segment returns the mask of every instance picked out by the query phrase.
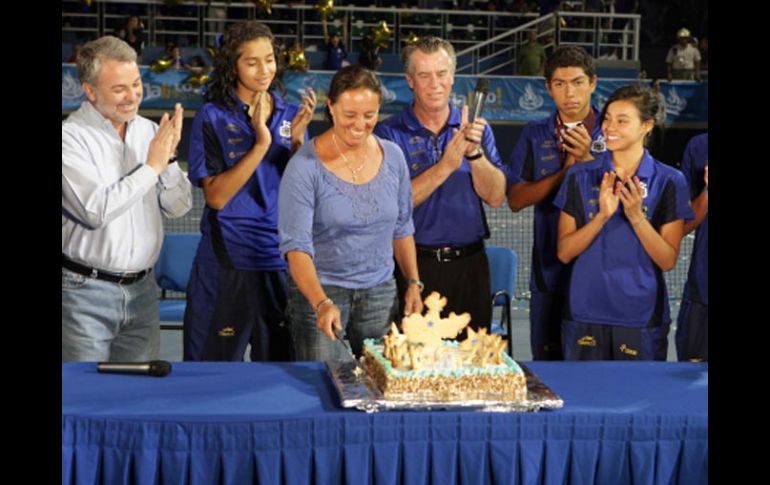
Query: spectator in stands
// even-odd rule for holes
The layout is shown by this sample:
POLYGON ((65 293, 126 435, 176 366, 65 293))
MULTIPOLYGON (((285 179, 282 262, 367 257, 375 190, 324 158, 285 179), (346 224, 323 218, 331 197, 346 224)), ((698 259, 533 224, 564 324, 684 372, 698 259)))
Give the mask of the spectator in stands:
POLYGON ((77 59, 77 57, 81 49, 83 44, 80 42, 75 42, 72 46, 72 53, 69 57, 66 62, 69 63, 75 63, 77 59))
POLYGON ((189 71, 193 73, 198 74, 208 71, 208 67, 205 62, 205 61, 201 55, 193 55, 189 63, 184 63, 184 68, 189 71))
POLYGON ((666 287, 662 273, 673 269, 677 261, 685 221, 693 218, 686 181, 681 172, 654 159, 644 147, 645 140, 653 128, 659 99, 649 88, 634 85, 618 88, 609 98, 604 109, 602 128, 609 150, 590 162, 575 165, 569 169, 554 201, 561 212, 559 217, 557 252, 559 259, 566 264, 572 263, 562 324, 564 356, 566 360, 666 360, 670 317, 666 287))
POLYGON ((519 47, 519 51, 517 57, 517 74, 525 76, 541 76, 543 73, 543 67, 546 59, 546 55, 543 46, 537 41, 537 34, 533 29, 527 32, 528 44, 519 47))
MULTIPOLYGON (((612 18, 612 28, 613 32, 609 35, 609 40, 610 44, 620 44, 625 45, 631 42, 628 38, 624 39, 624 32, 629 23, 629 18, 612 18)), ((630 14, 639 13, 639 0, 612 0, 610 7, 610 13, 619 14, 630 14)))
POLYGON ((696 229, 696 231, 687 280, 685 284, 677 321, 676 341, 677 357, 679 361, 708 361, 708 133, 695 136, 689 141, 685 150, 682 163, 682 170, 690 189, 689 195, 694 213, 694 220, 687 222, 684 226, 684 235, 696 229))
POLYGON ((143 89, 136 53, 127 43, 115 37, 106 36, 83 45, 77 59, 77 70, 87 100, 62 123, 62 360, 103 361, 144 361, 158 358, 160 330, 157 287, 152 272, 163 242, 163 217, 182 217, 192 206, 191 187, 175 160, 174 154, 182 133, 183 109, 178 103, 173 117, 163 113, 159 125, 137 114, 142 99, 143 89))
POLYGON ((143 26, 138 15, 131 15, 126 21, 125 25, 116 32, 116 36, 127 43, 136 51, 138 58, 138 62, 141 63, 141 59, 145 43, 145 35, 143 31, 143 26))
POLYGON ((183 60, 181 54, 181 49, 175 42, 170 42, 166 44, 164 59, 172 61, 170 68, 181 70, 184 66, 183 60))
POLYGON ((360 356, 364 338, 381 338, 387 333, 396 301, 396 284, 393 276, 394 260, 413 283, 406 290, 406 312, 411 313, 422 309, 413 233, 411 188, 406 163, 399 146, 372 135, 382 100, 381 85, 374 73, 356 65, 343 68, 335 74, 328 91, 326 115, 333 127, 312 140, 291 159, 281 183, 279 194, 279 218, 280 250, 287 260, 293 282, 289 286, 289 302, 287 307, 298 360, 332 360, 346 357, 346 353, 335 340, 334 329, 345 330, 354 353, 360 356))
POLYGON ((282 87, 275 73, 279 71, 280 54, 275 47, 273 34, 266 25, 252 20, 230 24, 224 35, 212 78, 205 92, 208 102, 199 109, 193 122, 189 154, 189 177, 193 184, 202 188, 206 203, 201 220, 202 239, 197 251, 188 286, 184 328, 184 360, 242 360, 247 345, 251 344, 251 361, 290 360, 292 356, 290 337, 285 325, 286 265, 279 255, 277 225, 278 186, 288 159, 307 139, 306 129, 315 109, 315 95, 310 91, 299 107, 285 102, 279 93, 282 87))
POLYGON ((546 119, 529 123, 524 129, 512 153, 508 169, 508 184, 507 199, 510 207, 515 213, 534 204, 534 237, 530 287, 530 336, 532 353, 534 360, 559 360, 563 358, 561 340, 561 320, 569 268, 559 261, 556 254, 556 237, 559 212, 552 202, 570 166, 593 159, 596 154, 607 149, 601 133, 601 119, 599 110, 591 105, 591 96, 596 88, 597 80, 594 61, 581 46, 559 46, 547 60, 545 66, 545 85, 556 106, 556 112, 546 119))
POLYGON ((701 57, 697 47, 690 42, 691 33, 687 28, 681 28, 677 33, 677 39, 678 43, 670 48, 666 57, 667 71, 667 78, 669 82, 673 79, 688 80, 695 80, 700 81, 700 76, 699 65, 701 57))
POLYGON ((330 35, 326 18, 322 18, 322 25, 325 45, 327 52, 327 56, 324 69, 336 71, 344 66, 347 58, 347 52, 345 47, 347 40, 347 14, 342 21, 342 37, 336 28, 330 35))
POLYGON ((655 123, 650 140, 650 151, 654 158, 658 160, 663 160, 664 156, 666 112, 666 105, 665 96, 660 89, 660 79, 653 79, 651 86, 653 93, 657 96, 659 108, 655 117, 655 123))
MULTIPOLYGON (((414 99, 402 112, 379 123, 374 131, 378 136, 396 142, 404 152, 412 181, 412 193, 418 268, 425 285, 426 295, 435 290, 448 299, 444 314, 470 312, 472 318, 471 325, 474 329, 489 328, 491 323, 490 279, 484 241, 490 236, 482 203, 498 208, 505 200, 505 177, 492 130, 483 118, 468 122, 468 106, 459 109, 450 102, 456 64, 456 54, 451 42, 436 37, 425 36, 402 50, 402 59, 408 84, 414 94, 414 99)), ((409 276, 396 273, 400 297, 409 283, 409 276)))

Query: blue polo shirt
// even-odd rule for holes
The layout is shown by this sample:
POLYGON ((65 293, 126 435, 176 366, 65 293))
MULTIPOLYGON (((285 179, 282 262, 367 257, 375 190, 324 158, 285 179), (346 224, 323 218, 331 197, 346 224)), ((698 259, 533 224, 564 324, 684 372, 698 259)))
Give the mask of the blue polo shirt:
MULTIPOLYGON (((508 188, 519 182, 535 182, 562 169, 555 131, 557 113, 555 112, 544 120, 532 122, 525 126, 513 151, 506 172, 508 188)), ((565 294, 568 276, 568 266, 560 262, 556 255, 557 232, 560 210, 552 203, 558 190, 554 191, 534 206, 534 236, 532 265, 530 275, 530 291, 565 294)), ((595 158, 607 148, 601 129, 601 113, 593 107, 597 117, 592 133, 591 153, 595 158)))
MULTIPOLYGON (((489 237, 489 232, 482 201, 473 188, 469 162, 464 158, 459 168, 421 204, 414 209, 415 241, 417 245, 435 247, 468 245, 489 237)), ((453 129, 461 126, 461 110, 450 104, 450 115, 447 123, 440 133, 436 135, 422 125, 414 113, 413 102, 400 113, 377 124, 374 132, 382 138, 393 141, 402 148, 408 167, 411 180, 439 162, 453 134, 453 129)), ((498 168, 503 169, 500 157, 495 145, 494 135, 488 124, 483 135, 482 146, 488 160, 498 168)))
MULTIPOLYGON (((585 323, 640 327, 670 324, 670 320, 666 287, 662 272, 646 252, 625 215, 621 202, 616 211, 589 246, 575 260, 570 274, 567 294, 568 312, 566 319, 585 323)), ((642 205, 647 218, 655 229, 678 219, 693 220, 693 212, 689 204, 689 191, 682 173, 657 161, 645 150, 642 161, 635 174, 646 187, 642 205)), ((570 167, 554 201, 556 206, 575 218, 578 229, 585 225, 599 210, 599 188, 604 172, 613 171, 612 153, 606 152, 593 161, 577 164, 570 167)))
MULTIPOLYGON (((687 280, 685 286, 684 297, 708 306, 708 213, 705 217, 696 230, 695 238, 687 280)), ((682 171, 688 183, 690 190, 690 199, 693 200, 699 196, 705 188, 704 174, 706 164, 708 160, 708 133, 696 136, 689 141, 685 150, 682 165, 682 171)))
MULTIPOLYGON (((204 206, 201 222, 202 241, 195 260, 206 262, 216 262, 228 268, 250 271, 266 271, 285 270, 285 261, 280 257, 278 231, 278 190, 282 174, 290 157, 291 143, 291 122, 298 110, 297 106, 285 103, 278 93, 271 91, 274 102, 274 110, 268 122, 268 127, 272 136, 270 148, 252 176, 220 211, 204 206)), ((189 179, 195 185, 200 187, 204 177, 220 174, 238 162, 255 143, 255 133, 248 115, 248 106, 232 94, 237 105, 234 110, 214 103, 206 103, 197 113, 193 122, 189 152, 189 179)))

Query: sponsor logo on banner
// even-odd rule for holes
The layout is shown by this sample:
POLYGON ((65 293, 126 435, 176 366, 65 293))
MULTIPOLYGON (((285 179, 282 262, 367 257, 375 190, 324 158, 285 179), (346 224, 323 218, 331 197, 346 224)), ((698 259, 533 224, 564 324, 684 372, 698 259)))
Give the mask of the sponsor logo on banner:
POLYGON ((670 114, 677 116, 684 111, 687 105, 686 98, 680 97, 675 87, 672 86, 669 90, 668 96, 665 99, 665 104, 667 116, 670 114))
POLYGON ((608 97, 598 93, 599 92, 595 92, 593 98, 596 105, 599 110, 601 111, 604 107, 608 99, 608 97))
POLYGON ((81 85, 75 77, 69 72, 63 72, 62 77, 61 95, 63 101, 72 102, 79 102, 85 99, 84 96, 81 85))
POLYGON ((536 94, 536 93, 530 83, 527 83, 523 95, 519 97, 518 102, 519 107, 527 111, 533 111, 539 109, 543 105, 544 101, 543 96, 536 94))
POLYGON ((382 100, 383 104, 395 102, 397 98, 396 92, 387 88, 384 83, 381 86, 381 92, 382 100))

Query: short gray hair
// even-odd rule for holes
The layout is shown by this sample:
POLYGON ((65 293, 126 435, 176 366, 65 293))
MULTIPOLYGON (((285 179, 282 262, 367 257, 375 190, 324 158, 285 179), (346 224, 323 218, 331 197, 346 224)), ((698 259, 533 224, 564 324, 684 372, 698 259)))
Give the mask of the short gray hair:
POLYGON ((116 60, 122 62, 137 62, 137 56, 136 51, 128 44, 124 41, 114 36, 105 36, 89 42, 83 45, 76 58, 77 72, 81 82, 88 83, 94 85, 98 77, 102 62, 107 59, 116 60))
POLYGON ((425 36, 419 38, 418 41, 405 47, 402 51, 402 62, 406 73, 408 74, 412 71, 411 58, 414 52, 418 50, 426 54, 431 54, 442 49, 450 56, 450 70, 455 73, 456 63, 456 55, 455 50, 450 42, 435 36, 425 36))

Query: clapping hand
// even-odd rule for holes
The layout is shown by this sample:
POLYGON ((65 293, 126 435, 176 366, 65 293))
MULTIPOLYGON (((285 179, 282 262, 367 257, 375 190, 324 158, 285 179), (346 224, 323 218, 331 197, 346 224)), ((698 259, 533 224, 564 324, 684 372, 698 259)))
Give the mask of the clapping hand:
POLYGON ((291 123, 291 131, 292 147, 301 146, 304 142, 304 135, 315 111, 316 103, 317 102, 316 95, 311 87, 307 87, 307 94, 303 96, 299 111, 297 113, 291 123))
POLYGON ((612 217, 616 211, 619 203, 619 198, 613 187, 616 177, 614 173, 610 172, 605 172, 600 185, 599 196, 599 212, 608 219, 612 217))
POLYGON ((642 202, 644 190, 638 177, 627 177, 623 183, 619 180, 616 181, 616 191, 623 206, 624 213, 632 225, 636 225, 645 218, 642 208, 642 202))
POLYGON ((567 152, 567 156, 564 165, 569 166, 576 162, 589 160, 592 158, 590 154, 590 148, 592 140, 590 135, 584 125, 581 123, 573 128, 565 131, 563 135, 564 141, 562 148, 567 152))
POLYGON ((269 113, 264 112, 270 110, 265 98, 269 95, 265 92, 255 92, 250 103, 250 112, 252 112, 251 122, 255 132, 256 138, 255 145, 260 146, 265 148, 269 147, 272 142, 272 136, 266 124, 269 113))

